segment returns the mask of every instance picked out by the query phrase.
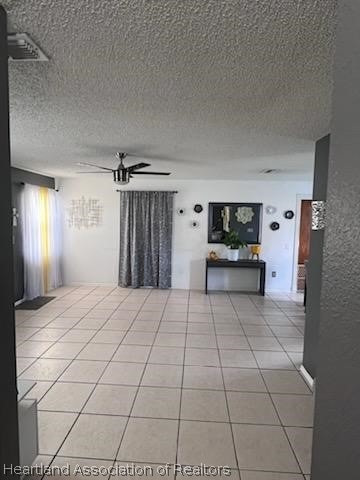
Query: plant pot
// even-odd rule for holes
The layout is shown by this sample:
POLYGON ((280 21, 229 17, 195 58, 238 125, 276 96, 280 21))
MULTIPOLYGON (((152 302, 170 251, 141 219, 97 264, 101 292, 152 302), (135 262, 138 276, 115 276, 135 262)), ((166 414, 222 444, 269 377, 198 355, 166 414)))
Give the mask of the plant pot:
POLYGON ((230 261, 238 261, 239 257, 239 249, 232 249, 228 248, 227 251, 227 259, 230 261))
POLYGON ((239 259, 249 260, 250 252, 248 248, 247 247, 243 247, 239 249, 239 259))

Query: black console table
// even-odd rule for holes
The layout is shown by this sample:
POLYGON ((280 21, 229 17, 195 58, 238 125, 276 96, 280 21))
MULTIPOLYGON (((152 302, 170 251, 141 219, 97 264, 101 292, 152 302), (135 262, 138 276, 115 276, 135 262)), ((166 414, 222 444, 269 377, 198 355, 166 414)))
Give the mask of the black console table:
POLYGON ((205 287, 205 293, 208 294, 208 272, 209 268, 254 268, 260 270, 260 277, 259 294, 263 296, 265 295, 265 289, 266 267, 266 262, 262 260, 243 260, 231 261, 226 259, 222 259, 214 260, 206 259, 205 287))

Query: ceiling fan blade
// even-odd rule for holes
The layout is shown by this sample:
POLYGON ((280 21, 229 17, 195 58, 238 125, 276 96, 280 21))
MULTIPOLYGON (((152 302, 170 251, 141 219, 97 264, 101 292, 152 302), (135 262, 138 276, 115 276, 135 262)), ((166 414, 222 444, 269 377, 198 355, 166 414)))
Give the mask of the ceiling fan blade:
POLYGON ((160 175, 167 176, 171 174, 170 172, 152 172, 148 171, 142 172, 138 172, 134 171, 136 172, 132 172, 132 175, 160 175))
POLYGON ((146 163, 140 163, 127 167, 127 170, 131 173, 135 171, 136 170, 144 168, 150 166, 150 164, 146 163))
POLYGON ((104 174, 113 173, 110 171, 83 171, 79 172, 74 172, 77 174, 104 174))
POLYGON ((90 163, 84 162, 78 162, 77 165, 82 166, 89 166, 97 168, 104 170, 111 171, 112 173, 113 169, 106 167, 101 166, 90 163))

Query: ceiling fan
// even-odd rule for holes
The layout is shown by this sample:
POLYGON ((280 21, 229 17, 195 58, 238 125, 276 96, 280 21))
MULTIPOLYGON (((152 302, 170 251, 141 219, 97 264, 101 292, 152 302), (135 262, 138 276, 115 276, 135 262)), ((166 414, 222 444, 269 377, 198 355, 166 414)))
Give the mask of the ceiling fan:
POLYGON ((128 154, 124 152, 117 152, 115 156, 119 160, 119 164, 117 169, 113 169, 89 163, 85 162, 79 162, 78 165, 83 166, 87 166, 94 167, 100 169, 100 171, 76 172, 81 174, 96 173, 112 173, 114 182, 120 185, 125 185, 129 183, 130 179, 135 175, 159 175, 166 176, 171 174, 168 172, 137 171, 151 165, 148 163, 140 163, 126 167, 123 162, 128 154))

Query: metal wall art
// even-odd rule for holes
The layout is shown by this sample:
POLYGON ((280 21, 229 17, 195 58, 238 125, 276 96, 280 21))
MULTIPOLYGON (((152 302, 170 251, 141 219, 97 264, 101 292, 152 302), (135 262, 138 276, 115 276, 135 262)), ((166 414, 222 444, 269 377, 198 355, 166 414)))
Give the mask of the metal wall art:
POLYGON ((322 230, 325 228, 326 220, 326 202, 324 201, 313 201, 311 202, 312 208, 312 230, 322 230))
POLYGON ((279 230, 280 226, 281 225, 277 222, 272 222, 270 225, 271 230, 275 231, 279 230))
POLYGON ((238 222, 244 224, 250 223, 255 214, 252 208, 250 207, 242 206, 244 207, 238 207, 236 212, 235 215, 237 219, 238 222))
POLYGON ((277 210, 276 207, 269 205, 268 207, 267 205, 265 209, 266 213, 266 214, 270 215, 274 214, 277 210))
POLYGON ((194 228, 198 228, 200 225, 198 221, 194 220, 192 220, 190 224, 191 227, 194 228))
POLYGON ((177 213, 180 217, 181 216, 185 215, 185 208, 180 207, 180 208, 177 209, 177 213))
POLYGON ((68 210, 68 226, 71 227, 78 228, 76 229, 97 227, 102 224, 103 211, 103 207, 100 203, 100 200, 91 198, 86 199, 83 195, 81 198, 71 200, 71 204, 68 210))

